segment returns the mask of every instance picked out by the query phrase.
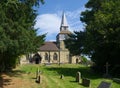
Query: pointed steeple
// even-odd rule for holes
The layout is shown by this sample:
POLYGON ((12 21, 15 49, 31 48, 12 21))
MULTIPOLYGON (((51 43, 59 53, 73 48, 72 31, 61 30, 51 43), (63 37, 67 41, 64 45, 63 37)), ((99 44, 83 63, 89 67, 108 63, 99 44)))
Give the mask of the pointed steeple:
POLYGON ((69 29, 68 28, 68 25, 65 14, 63 11, 62 17, 60 29, 60 31, 65 30, 69 29))

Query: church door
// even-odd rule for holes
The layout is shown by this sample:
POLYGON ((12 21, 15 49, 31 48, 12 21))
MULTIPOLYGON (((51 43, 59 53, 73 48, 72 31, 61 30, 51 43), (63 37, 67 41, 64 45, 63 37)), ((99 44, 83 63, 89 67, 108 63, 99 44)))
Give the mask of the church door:
POLYGON ((40 55, 38 53, 33 56, 35 63, 36 64, 37 64, 41 63, 41 59, 42 59, 40 55))

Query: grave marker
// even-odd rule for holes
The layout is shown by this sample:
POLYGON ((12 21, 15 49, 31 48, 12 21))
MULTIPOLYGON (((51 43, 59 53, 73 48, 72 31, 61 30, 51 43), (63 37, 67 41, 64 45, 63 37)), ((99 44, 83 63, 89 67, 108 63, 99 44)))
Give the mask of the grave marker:
POLYGON ((41 82, 41 78, 40 73, 41 73, 39 69, 39 67, 36 72, 36 82, 39 83, 41 82))
POLYGON ((120 84, 120 79, 118 78, 113 78, 113 81, 120 84))
POLYGON ((106 82, 102 81, 97 88, 111 88, 111 83, 106 82))
POLYGON ((37 83, 41 83, 41 76, 39 75, 36 80, 37 83))
POLYGON ((83 78, 82 81, 82 85, 86 87, 90 87, 90 80, 86 78, 83 78))
POLYGON ((106 65, 106 75, 108 75, 108 73, 109 65, 107 61, 105 67, 106 65))
POLYGON ((64 79, 64 75, 62 75, 61 74, 60 79, 64 79))
POLYGON ((105 74, 103 76, 107 78, 111 77, 110 76, 108 71, 109 69, 110 64, 109 66, 108 62, 106 62, 105 66, 106 70, 105 68, 105 74))
POLYGON ((79 73, 78 71, 76 74, 76 82, 80 83, 81 75, 80 71, 79 73))

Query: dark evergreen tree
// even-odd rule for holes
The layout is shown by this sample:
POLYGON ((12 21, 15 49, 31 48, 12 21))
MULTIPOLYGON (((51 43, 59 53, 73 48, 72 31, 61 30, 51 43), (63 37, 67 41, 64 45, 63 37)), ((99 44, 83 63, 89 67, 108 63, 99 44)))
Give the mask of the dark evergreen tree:
POLYGON ((33 6, 39 6, 40 2, 40 1, 43 2, 43 0, 1 0, 0 3, 0 23, 1 21, 0 26, 0 70, 4 70, 15 66, 17 58, 22 54, 30 53, 31 52, 36 51, 37 47, 38 49, 38 45, 40 46, 44 41, 44 39, 45 35, 43 35, 37 36, 36 31, 38 30, 34 29, 35 19, 37 15, 36 11, 33 8, 33 6))
MULTIPOLYGON (((109 67, 109 71, 114 72, 112 73, 116 72, 116 74, 120 74, 120 70, 117 69, 120 69, 120 58, 119 60, 120 54, 120 25, 119 27, 120 21, 120 0, 89 0, 85 5, 87 9, 83 12, 82 11, 80 19, 85 25, 85 35, 82 39, 84 40, 79 39, 78 43, 79 42, 82 42, 83 44, 83 50, 81 50, 85 52, 81 52, 88 55, 91 56, 91 60, 94 62, 95 62, 96 71, 105 72, 105 64, 108 62, 110 66, 109 67)), ((77 45, 76 43, 76 39, 74 38, 69 45, 68 48, 73 46, 73 47, 77 47, 79 50, 81 46, 81 44, 77 45), (74 46, 73 45, 74 43, 74 46)), ((81 34, 80 32, 77 36, 81 36, 81 34)), ((74 51, 72 48, 70 48, 73 52, 74 54, 74 51)), ((80 51, 76 50, 79 52, 81 53, 80 51)), ((74 36, 76 36, 77 35, 75 34, 74 36)))
POLYGON ((83 52, 84 48, 83 48, 85 36, 85 32, 80 31, 80 32, 75 31, 73 34, 69 34, 69 36, 68 34, 69 38, 65 40, 66 49, 67 48, 68 48, 71 54, 71 55, 75 56, 73 55, 79 55, 83 52))
MULTIPOLYGON (((90 53, 92 57, 91 56, 91 60, 95 62, 96 66, 97 69, 95 70, 105 71, 104 66, 107 62, 109 63, 111 68, 108 70, 112 71, 112 67, 114 70, 116 66, 120 67, 119 65, 120 63, 119 55, 120 51, 120 34, 119 36, 120 30, 120 25, 119 27, 120 21, 119 17, 120 15, 120 1, 118 0, 89 0, 87 4, 86 5, 87 8, 90 8, 82 13, 81 21, 85 22, 86 26, 86 35, 87 33, 86 41, 87 39, 85 46, 86 52, 90 53)), ((120 73, 119 71, 118 73, 120 73)))

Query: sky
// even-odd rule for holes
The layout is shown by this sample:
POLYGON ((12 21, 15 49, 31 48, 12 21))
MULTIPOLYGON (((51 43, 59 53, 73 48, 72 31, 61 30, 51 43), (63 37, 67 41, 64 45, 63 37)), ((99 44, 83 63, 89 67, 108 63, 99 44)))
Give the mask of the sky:
POLYGON ((71 32, 76 31, 81 31, 79 30, 83 31, 84 29, 83 23, 80 20, 80 13, 83 11, 85 11, 85 4, 89 1, 87 0, 44 0, 45 2, 42 6, 42 3, 39 8, 36 8, 38 15, 36 18, 36 22, 34 28, 37 29, 38 29, 37 34, 38 35, 44 34, 47 33, 46 37, 46 41, 54 41, 56 40, 56 36, 60 31, 61 20, 63 11, 64 11, 66 16, 68 25, 69 25, 69 29, 71 32))

